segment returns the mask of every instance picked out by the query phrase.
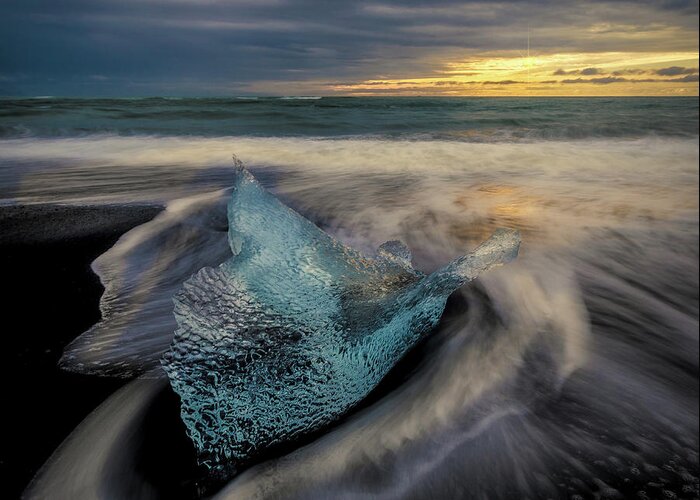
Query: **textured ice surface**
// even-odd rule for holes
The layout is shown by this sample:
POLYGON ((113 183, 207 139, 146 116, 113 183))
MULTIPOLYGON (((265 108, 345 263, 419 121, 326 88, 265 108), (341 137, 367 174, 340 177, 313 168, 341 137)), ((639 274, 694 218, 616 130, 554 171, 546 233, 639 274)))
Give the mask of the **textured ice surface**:
POLYGON ((164 355, 163 365, 182 402, 182 417, 198 451, 200 462, 212 468, 228 471, 272 445, 279 444, 330 423, 364 398, 418 339, 437 324, 450 293, 488 268, 509 261, 517 255, 520 240, 516 231, 500 230, 473 252, 426 276, 410 266, 410 251, 399 241, 388 242, 379 247, 377 258, 369 258, 340 243, 265 191, 246 169, 240 168, 228 207, 229 243, 234 256, 216 268, 206 267, 187 280, 175 298, 175 314, 178 325, 170 350, 164 355))

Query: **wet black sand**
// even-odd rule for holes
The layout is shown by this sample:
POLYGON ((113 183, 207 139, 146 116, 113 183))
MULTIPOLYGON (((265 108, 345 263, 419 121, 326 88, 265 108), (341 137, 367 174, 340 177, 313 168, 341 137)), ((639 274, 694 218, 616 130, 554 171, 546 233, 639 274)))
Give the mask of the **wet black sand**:
POLYGON ((56 448, 81 421, 112 392, 124 384, 123 380, 83 376, 58 370, 57 364, 64 346, 100 319, 99 300, 103 290, 98 278, 90 269, 91 262, 114 244, 124 232, 153 218, 162 208, 157 206, 92 206, 33 205, 0 207, 0 255, 2 264, 3 312, 3 361, 0 365, 0 379, 3 385, 2 424, 2 444, 0 448, 0 475, 4 498, 17 498, 38 470, 56 448))
MULTIPOLYGON (((8 498, 19 497, 41 466, 87 415, 129 380, 81 375, 60 370, 57 365, 64 346, 100 319, 99 300, 104 288, 89 267, 93 260, 114 245, 121 235, 130 229, 151 219, 162 209, 157 206, 122 205, 106 206, 33 205, 0 207, 0 251, 5 267, 3 283, 12 327, 5 334, 5 348, 10 357, 2 366, 2 379, 8 395, 2 419, 6 431, 0 459, 0 473, 8 498)), ((162 392, 150 405, 143 425, 142 446, 134 470, 164 498, 191 498, 215 491, 226 483, 204 475, 193 463, 194 455, 179 418, 177 397, 169 390, 162 392)), ((422 356, 416 348, 387 377, 357 409, 366 407, 402 383, 422 356)), ((328 430, 324 429, 292 444, 272 450, 252 463, 290 451, 328 430)), ((446 310, 463 309, 464 305, 451 300, 446 310)))

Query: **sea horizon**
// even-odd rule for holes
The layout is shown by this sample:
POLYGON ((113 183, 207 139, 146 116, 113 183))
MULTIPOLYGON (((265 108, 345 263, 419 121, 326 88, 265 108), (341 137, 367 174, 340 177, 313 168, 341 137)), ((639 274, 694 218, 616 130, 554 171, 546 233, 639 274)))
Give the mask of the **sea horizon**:
MULTIPOLYGON (((0 232, 10 267, 14 322, 32 335, 13 335, 7 379, 21 375, 33 388, 16 396, 12 427, 34 435, 44 445, 29 449, 16 439, 5 461, 16 471, 13 487, 33 497, 70 496, 74 488, 97 483, 120 499, 146 482, 164 496, 236 498, 260 487, 284 496, 289 490, 335 492, 372 482, 373 469, 423 470, 431 456, 430 480, 397 479, 386 484, 392 498, 409 486, 417 497, 459 496, 478 482, 481 496, 505 499, 517 484, 506 479, 520 473, 534 496, 594 495, 603 487, 622 496, 659 492, 655 481, 680 498, 697 485, 698 303, 698 98, 647 97, 543 98, 396 97, 240 98, 35 98, 0 101, 0 232), (441 323, 355 412, 320 434, 244 465, 244 472, 222 487, 199 467, 179 415, 178 398, 162 380, 150 378, 176 330, 171 297, 193 273, 229 258, 226 209, 240 173, 240 160, 270 193, 342 244, 372 259, 384 241, 401 240, 412 252, 411 265, 426 274, 474 248, 500 227, 519 231, 522 240, 519 258, 453 293, 441 323), (26 415, 53 411, 55 425, 37 428, 26 415), (104 427, 136 437, 121 442, 104 439, 104 427), (317 482, 319 471, 333 478, 330 485, 317 482), (543 484, 537 478, 554 474, 557 481, 543 484), (142 465, 141 456, 166 456, 142 465), (173 469, 181 480, 169 481, 173 469)), ((259 224, 260 234, 285 232, 284 227, 259 224)))
POLYGON ((422 94, 418 95, 402 94, 390 94, 386 95, 374 94, 363 95, 359 94, 331 94, 327 95, 303 94, 256 94, 210 95, 194 94, 190 95, 184 94, 151 94, 124 96, 108 94, 102 95, 62 95, 0 95, 0 100, 6 99, 10 100, 55 98, 60 99, 134 99, 167 98, 216 99, 251 98, 291 98, 310 99, 333 98, 418 98, 447 99, 464 98, 487 99, 509 99, 528 98, 559 99, 582 98, 599 99, 619 98, 623 99, 630 98, 700 98, 700 94, 688 95, 647 95, 643 94, 607 95, 596 94, 586 95, 530 95, 526 94, 518 95, 468 95, 422 94))

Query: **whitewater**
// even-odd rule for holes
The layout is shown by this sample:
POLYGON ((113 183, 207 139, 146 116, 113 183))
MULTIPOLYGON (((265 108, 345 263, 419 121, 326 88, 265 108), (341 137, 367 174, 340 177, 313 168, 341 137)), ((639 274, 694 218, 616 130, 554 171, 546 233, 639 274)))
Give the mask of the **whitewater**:
MULTIPOLYGON (((427 496, 475 498, 629 496, 692 498, 698 491, 698 162, 697 101, 614 101, 606 129, 585 120, 604 112, 585 103, 555 104, 557 120, 570 124, 565 132, 530 107, 511 118, 514 102, 488 103, 489 127, 464 125, 460 133, 431 125, 402 132, 370 126, 347 125, 350 115, 379 103, 360 100, 332 116, 338 125, 326 134, 318 126, 281 131, 257 123, 250 134, 198 128, 198 119, 175 117, 141 129, 146 117, 132 117, 128 127, 85 131, 56 127, 52 117, 40 122, 3 117, 6 134, 0 141, 0 197, 2 205, 138 205, 163 207, 154 219, 127 232, 92 265, 104 284, 103 319, 113 327, 68 347, 65 367, 80 373, 136 377, 85 420, 54 454, 29 488, 33 497, 51 491, 74 497, 104 491, 123 496, 148 482, 135 468, 151 406, 167 385, 154 371, 175 327, 167 302, 181 282, 200 269, 226 260, 226 202, 232 182, 231 154, 237 155, 273 194, 341 242, 370 255, 386 240, 402 240, 413 252, 413 266, 426 274, 473 248, 499 226, 520 230, 522 242, 520 258, 453 293, 437 330, 406 358, 400 369, 364 406, 324 433, 250 467, 212 493, 217 498, 407 498, 427 496), (104 360, 122 362, 116 373, 104 360)), ((321 100, 263 102, 265 112, 295 113, 312 121, 321 100)), ((446 111, 432 109, 433 123, 454 123, 455 103, 446 111)), ((106 113, 93 103, 85 113, 106 113)))

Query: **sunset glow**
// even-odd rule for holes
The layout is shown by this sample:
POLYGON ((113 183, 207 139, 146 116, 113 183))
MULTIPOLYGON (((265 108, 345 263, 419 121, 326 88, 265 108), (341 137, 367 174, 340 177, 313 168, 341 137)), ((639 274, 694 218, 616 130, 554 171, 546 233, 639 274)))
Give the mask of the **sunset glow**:
POLYGON ((698 96, 698 53, 697 2, 552 2, 469 2, 446 0, 429 3, 364 0, 360 2, 322 2, 307 0, 299 4, 286 0, 224 0, 210 1, 178 0, 162 10, 160 1, 126 3, 105 0, 103 7, 59 6, 49 2, 19 4, 5 8, 0 21, 3 45, 14 49, 0 56, 0 95, 185 95, 330 96, 334 95, 557 96, 698 96), (162 54, 178 54, 175 59, 162 54))
POLYGON ((597 54, 584 54, 568 53, 527 56, 509 53, 503 53, 444 63, 436 72, 440 76, 417 78, 389 79, 373 79, 355 83, 337 84, 332 87, 334 91, 357 95, 400 94, 413 95, 541 95, 698 95, 698 53, 686 52, 662 53, 632 53, 606 52, 597 54))

